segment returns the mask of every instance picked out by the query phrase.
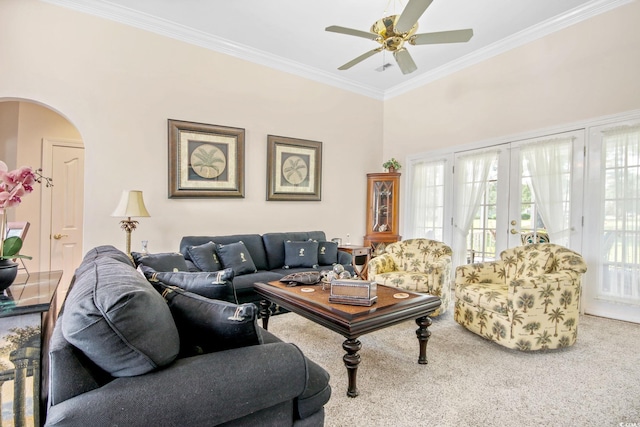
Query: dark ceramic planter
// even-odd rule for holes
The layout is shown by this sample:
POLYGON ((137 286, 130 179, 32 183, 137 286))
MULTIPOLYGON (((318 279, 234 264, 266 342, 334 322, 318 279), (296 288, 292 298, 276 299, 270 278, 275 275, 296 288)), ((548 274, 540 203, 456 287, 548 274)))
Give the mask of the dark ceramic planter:
POLYGON ((0 292, 4 292, 14 281, 17 275, 18 264, 10 260, 0 259, 0 292))

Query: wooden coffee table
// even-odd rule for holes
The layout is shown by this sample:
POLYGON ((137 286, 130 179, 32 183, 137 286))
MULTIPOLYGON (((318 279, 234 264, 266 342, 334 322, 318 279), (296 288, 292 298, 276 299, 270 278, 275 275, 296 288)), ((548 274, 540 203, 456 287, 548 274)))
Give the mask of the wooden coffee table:
POLYGON ((260 311, 264 330, 268 328, 269 306, 274 303, 315 322, 345 337, 342 347, 346 352, 343 359, 348 375, 348 383, 347 396, 356 397, 359 393, 356 385, 357 371, 360 359, 361 342, 357 339, 362 335, 414 318, 418 327, 416 333, 419 343, 418 364, 427 364, 426 347, 431 333, 428 329, 432 322, 428 315, 440 307, 441 301, 439 297, 411 292, 381 285, 377 287, 378 300, 370 307, 328 303, 329 290, 323 290, 321 285, 289 287, 285 284, 278 281, 254 284, 255 291, 263 298, 260 311))

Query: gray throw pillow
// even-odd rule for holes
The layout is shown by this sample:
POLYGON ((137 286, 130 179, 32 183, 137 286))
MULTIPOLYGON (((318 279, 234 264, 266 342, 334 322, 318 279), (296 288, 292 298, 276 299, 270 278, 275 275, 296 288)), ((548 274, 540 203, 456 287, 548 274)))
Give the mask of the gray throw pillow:
POLYGON ((338 261, 338 245, 334 242, 323 241, 318 243, 318 263, 321 265, 335 265, 338 261))
POLYGON ((224 268, 232 268, 236 276, 246 274, 255 273, 257 270, 250 254, 243 242, 239 240, 239 242, 223 245, 218 243, 216 250, 224 268))
POLYGON ((217 300, 208 299, 175 287, 165 287, 162 293, 175 320, 180 336, 181 356, 185 357, 229 349, 260 344, 262 343, 262 336, 256 321, 257 317, 257 307, 251 303, 239 305, 217 300))
POLYGON ((150 267, 157 271, 189 271, 189 270, 183 255, 180 253, 161 253, 151 254, 147 253, 131 252, 131 254, 136 266, 143 265, 150 267))
POLYGON ((216 251, 216 244, 213 242, 209 242, 204 244, 196 246, 189 246, 187 249, 187 253, 189 258, 196 266, 200 271, 217 271, 222 269, 222 265, 219 260, 216 251))
POLYGON ((142 265, 138 268, 152 284, 157 288, 156 283, 161 282, 170 286, 176 286, 193 293, 209 298, 235 302, 236 299, 232 281, 234 276, 233 270, 229 268, 215 272, 158 272, 148 267, 142 265))
POLYGON ((99 367, 115 377, 123 377, 141 375, 170 363, 178 356, 180 342, 176 325, 164 300, 148 281, 131 266, 110 258, 99 258, 86 265, 81 275, 77 276, 65 302, 64 312, 61 319, 62 332, 66 340, 80 350, 99 367))
POLYGON ((309 241, 298 242, 286 241, 284 242, 285 254, 285 263, 284 268, 294 268, 299 267, 318 268, 318 241, 309 240, 309 241))

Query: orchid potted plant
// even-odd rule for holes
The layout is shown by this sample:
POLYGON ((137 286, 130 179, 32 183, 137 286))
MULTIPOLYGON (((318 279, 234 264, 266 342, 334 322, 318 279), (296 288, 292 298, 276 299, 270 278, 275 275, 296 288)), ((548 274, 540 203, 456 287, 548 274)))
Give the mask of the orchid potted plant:
POLYGON ((45 181, 47 187, 53 186, 51 178, 44 177, 41 173, 42 169, 33 170, 32 168, 24 166, 10 172, 5 162, 0 161, 0 214, 3 218, 0 222, 0 263, 4 264, 6 268, 15 266, 17 273, 17 265, 9 260, 17 258, 22 258, 31 259, 32 257, 19 254, 23 244, 22 240, 19 236, 6 237, 7 209, 18 206, 22 202, 22 198, 33 191, 33 184, 45 181))

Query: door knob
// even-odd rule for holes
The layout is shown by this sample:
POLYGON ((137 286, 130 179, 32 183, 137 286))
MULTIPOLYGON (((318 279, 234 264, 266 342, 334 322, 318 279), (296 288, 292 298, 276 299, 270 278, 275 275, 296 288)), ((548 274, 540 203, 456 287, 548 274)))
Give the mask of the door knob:
POLYGON ((52 236, 54 237, 53 238, 57 240, 61 239, 63 237, 68 237, 68 235, 64 234, 56 234, 52 236))
POLYGON ((513 229, 510 230, 511 234, 517 234, 518 232, 517 230, 513 229))

